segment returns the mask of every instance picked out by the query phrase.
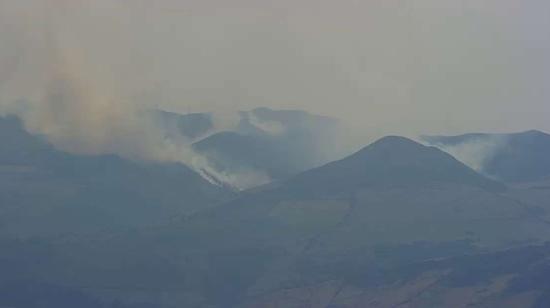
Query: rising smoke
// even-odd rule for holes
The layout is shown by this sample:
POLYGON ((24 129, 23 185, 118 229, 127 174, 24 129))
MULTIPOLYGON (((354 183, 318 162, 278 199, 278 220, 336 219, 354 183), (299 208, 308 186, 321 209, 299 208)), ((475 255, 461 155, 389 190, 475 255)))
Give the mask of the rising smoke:
MULTIPOLYGON (((61 18, 56 12, 69 6, 67 1, 44 1, 44 10, 37 13, 22 6, 10 11, 0 10, 0 18, 6 26, 1 29, 2 46, 0 50, 0 114, 14 114, 21 118, 27 130, 46 137, 50 143, 60 150, 78 154, 114 154, 135 160, 179 162, 191 167, 212 183, 230 185, 236 188, 247 187, 254 183, 269 181, 265 175, 251 170, 245 170, 241 173, 225 174, 215 170, 206 158, 193 151, 189 140, 180 134, 169 134, 155 122, 150 110, 154 105, 136 101, 133 96, 124 92, 124 81, 117 80, 115 75, 104 63, 94 62, 93 52, 83 50, 64 38, 63 31, 51 17, 61 18), (29 22, 42 27, 29 26, 29 22)), ((236 121, 229 115, 215 115, 215 129, 223 129, 236 121)))
POLYGON ((453 143, 434 140, 425 137, 420 139, 419 141, 428 145, 432 145, 448 153, 469 167, 483 174, 487 175, 485 169, 487 165, 504 147, 508 146, 508 142, 507 135, 501 134, 485 134, 483 135, 473 135, 468 138, 464 138, 458 142, 453 143))

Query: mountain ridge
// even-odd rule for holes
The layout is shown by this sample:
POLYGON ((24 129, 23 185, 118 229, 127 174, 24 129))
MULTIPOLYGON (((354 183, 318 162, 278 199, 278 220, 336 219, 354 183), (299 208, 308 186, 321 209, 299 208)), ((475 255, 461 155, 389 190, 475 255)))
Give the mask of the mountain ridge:
POLYGON ((484 177, 446 153, 434 147, 428 147, 404 137, 394 136, 386 136, 374 142, 353 154, 345 158, 305 172, 289 180, 288 186, 301 187, 320 194, 332 193, 336 190, 341 190, 358 189, 376 186, 408 186, 427 185, 431 183, 440 182, 469 185, 493 191, 501 191, 505 189, 504 185, 484 177), (320 188, 311 188, 315 185, 320 185, 320 188), (344 186, 348 185, 349 189, 344 186))

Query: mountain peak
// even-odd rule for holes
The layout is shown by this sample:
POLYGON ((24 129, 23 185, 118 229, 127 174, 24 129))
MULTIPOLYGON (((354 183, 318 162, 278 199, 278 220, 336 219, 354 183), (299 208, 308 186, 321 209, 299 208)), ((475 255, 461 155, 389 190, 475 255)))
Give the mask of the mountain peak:
POLYGON ((422 145, 408 138, 400 136, 393 135, 389 135, 381 138, 372 143, 368 146, 365 148, 372 147, 405 147, 403 146, 416 147, 420 146, 422 145))
POLYGON ((390 154, 405 154, 400 151, 424 151, 428 148, 408 138, 400 136, 391 136, 386 136, 379 139, 355 153, 353 156, 358 155, 362 155, 366 153, 378 152, 379 151, 387 152, 390 154))
POLYGON ((291 190, 318 194, 333 193, 347 193, 371 187, 392 187, 403 186, 410 187, 429 186, 446 184, 470 186, 488 190, 502 190, 504 185, 484 177, 460 162, 450 155, 434 147, 425 146, 405 137, 393 136, 388 136, 378 140, 350 156, 343 159, 303 173, 287 182, 286 187, 291 190))
POLYGON ((408 138, 399 136, 386 136, 381 138, 347 158, 361 163, 362 161, 376 165, 386 165, 390 164, 409 165, 413 165, 418 166, 422 164, 428 168, 432 163, 436 163, 441 160, 456 161, 454 158, 436 148, 429 146, 425 146, 408 138))
POLYGON ((550 135, 542 131, 533 129, 531 130, 530 130, 514 134, 510 134, 513 136, 522 136, 539 137, 550 137, 550 135))

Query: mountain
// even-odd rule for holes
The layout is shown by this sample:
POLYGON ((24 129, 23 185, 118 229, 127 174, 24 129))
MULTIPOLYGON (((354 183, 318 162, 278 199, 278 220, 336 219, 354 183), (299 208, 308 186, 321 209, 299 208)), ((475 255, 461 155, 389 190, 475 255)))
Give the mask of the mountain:
POLYGON ((413 307, 438 306, 464 306, 474 301, 486 306, 506 306, 514 300, 521 307, 544 302, 550 292, 545 276, 550 249, 543 244, 550 239, 550 190, 504 185, 482 176, 441 150, 401 137, 390 136, 381 139, 343 159, 302 173, 269 186, 241 192, 235 198, 200 211, 180 216, 160 225, 57 238, 0 239, 0 288, 22 278, 55 286, 73 286, 91 298, 100 298, 105 302, 150 303, 163 307, 356 307, 409 305, 413 307))
POLYGON ((451 156, 434 147, 427 147, 403 137, 389 136, 377 141, 345 159, 331 163, 319 168, 308 171, 292 180, 286 185, 288 189, 302 193, 307 191, 314 195, 352 192, 371 187, 420 187, 428 185, 454 184, 481 188, 496 191, 505 189, 503 185, 480 175, 451 156))
POLYGON ((491 177, 513 183, 538 181, 550 178, 550 135, 536 130, 510 134, 470 134, 455 136, 426 136, 422 139, 431 144, 456 155, 460 159, 467 161, 474 155, 480 160, 479 171, 491 177))
POLYGON ((253 171, 265 175, 268 179, 275 180, 284 179, 337 158, 345 151, 344 147, 332 144, 339 141, 342 128, 337 120, 327 117, 315 116, 300 110, 274 110, 266 108, 260 108, 247 112, 241 112, 239 124, 235 131, 226 131, 217 133, 195 143, 194 148, 209 159, 220 172, 232 172, 253 171))
POLYGON ((201 113, 181 114, 154 109, 150 113, 157 126, 164 131, 165 137, 179 140, 183 137, 193 143, 193 147, 198 153, 207 158, 218 173, 229 175, 226 180, 216 179, 222 181, 232 181, 226 186, 244 189, 265 184, 274 180, 282 180, 313 167, 318 166, 347 154, 348 146, 345 141, 343 127, 340 122, 333 118, 313 115, 301 110, 275 110, 267 108, 258 108, 248 111, 238 112, 238 121, 236 127, 216 131, 212 113, 201 113))
POLYGON ((221 303, 242 303, 272 296, 278 299, 261 303, 268 305, 278 301, 300 307, 301 303, 285 298, 284 290, 301 289, 302 295, 315 287, 327 289, 327 283, 365 289, 359 282, 371 279, 374 286, 383 285, 385 272, 425 260, 496 251, 515 246, 519 243, 542 243, 550 238, 550 228, 545 217, 548 206, 541 197, 537 203, 525 203, 517 199, 501 184, 484 177, 437 148, 427 147, 402 137, 386 137, 342 160, 305 172, 277 185, 249 193, 222 206, 200 213, 180 226, 180 236, 174 239, 175 229, 169 228, 153 237, 158 241, 173 238, 172 245, 182 245, 195 252, 191 255, 183 251, 172 252, 194 264, 201 258, 205 274, 214 281, 234 281, 230 289, 206 282, 206 289, 219 291, 209 297, 221 303), (208 263, 201 251, 208 251, 213 263, 208 263), (193 241, 197 238, 202 238, 199 246, 193 241), (379 276, 369 278, 372 272, 379 276))
POLYGON ((15 236, 50 235, 70 233, 94 232, 105 230, 154 225, 168 221, 174 217, 206 208, 232 195, 232 193, 211 184, 189 168, 181 164, 141 162, 132 161, 113 155, 101 155, 97 156, 75 155, 56 150, 41 137, 32 135, 25 131, 20 121, 14 117, 0 118, 0 204, 0 230, 4 236, 10 234, 15 236))
MULTIPOLYGON (((424 146, 403 137, 386 137, 339 161, 308 171, 269 187, 243 192, 235 199, 192 215, 188 215, 158 228, 142 229, 87 241, 74 239, 54 243, 40 252, 51 257, 37 269, 44 278, 54 274, 56 283, 64 282, 73 285, 86 285, 92 294, 104 294, 105 285, 120 291, 111 296, 120 299, 137 297, 147 302, 155 302, 162 296, 165 307, 222 307, 303 306, 305 297, 315 307, 322 307, 314 296, 337 298, 340 289, 350 292, 377 292, 378 288, 387 288, 388 298, 407 298, 397 286, 396 282, 409 283, 411 290, 433 281, 424 277, 433 273, 443 274, 450 268, 467 275, 469 268, 461 265, 461 261, 443 266, 420 266, 430 260, 453 260, 467 254, 478 257, 472 261, 477 267, 487 263, 487 255, 527 244, 538 245, 550 239, 548 191, 539 190, 539 197, 525 201, 517 188, 506 188, 501 184, 480 175, 437 148, 424 146), (92 254, 96 261, 92 263, 85 261, 92 254), (61 270, 59 264, 70 264, 61 270), (110 269, 118 269, 115 277, 110 269)), ((519 276, 521 271, 514 267, 513 258, 503 266, 519 276)), ((362 297, 352 298, 355 306, 368 306, 362 297)), ((523 260, 520 253, 516 260, 523 260)))

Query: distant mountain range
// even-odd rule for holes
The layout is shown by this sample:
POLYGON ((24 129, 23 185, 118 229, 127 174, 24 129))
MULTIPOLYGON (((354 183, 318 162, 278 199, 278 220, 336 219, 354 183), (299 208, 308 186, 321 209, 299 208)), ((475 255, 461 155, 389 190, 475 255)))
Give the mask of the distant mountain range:
MULTIPOLYGON (((387 136, 342 159, 301 171, 304 166, 282 170, 288 161, 299 161, 298 153, 281 149, 314 137, 308 134, 323 125, 330 129, 330 120, 295 111, 258 110, 243 115, 238 130, 212 133, 212 119, 204 115, 183 116, 165 113, 167 131, 197 139, 195 149, 208 154, 219 170, 230 170, 240 164, 267 172, 278 181, 253 189, 237 192, 210 183, 185 165, 131 161, 114 155, 92 156, 75 155, 57 151, 39 136, 29 135, 15 117, 0 118, 0 302, 0 306, 39 308, 70 306, 87 307, 159 307, 470 307, 544 307, 550 297, 549 267, 550 213, 550 180, 526 166, 543 161, 547 135, 537 131, 505 136, 507 151, 457 151, 458 147, 480 140, 478 134, 455 137, 426 137, 427 146, 400 136, 387 136), (497 163, 478 172, 450 154, 490 153, 503 156, 497 163), (506 174, 517 177, 504 183, 499 180, 506 174)), ((311 150, 323 138, 302 147, 311 150)))
MULTIPOLYGON (((240 113, 240 119, 236 129, 228 131, 215 131, 212 115, 207 113, 181 114, 158 111, 158 116, 168 131, 175 131, 195 141, 194 148, 209 159, 217 171, 230 173, 249 172, 255 171, 264 175, 266 179, 280 180, 342 157, 347 151, 335 141, 346 137, 341 125, 336 119, 312 115, 300 110, 274 110, 267 108, 258 108, 251 111, 240 113)), ((486 176, 509 183, 544 180, 550 177, 550 135, 534 130, 520 133, 506 134, 490 134, 476 133, 454 136, 421 136, 422 141, 446 151, 486 176)))
MULTIPOLYGON (((274 110, 267 108, 258 108, 253 110, 240 112, 237 126, 231 130, 217 131, 211 114, 205 113, 199 113, 184 115, 159 111, 155 114, 170 135, 175 131, 195 141, 193 145, 195 150, 206 157, 218 172, 234 174, 245 174, 255 173, 263 175, 264 180, 255 185, 264 184, 268 181, 284 179, 303 171, 323 164, 341 157, 347 151, 335 141, 342 139, 343 128, 340 122, 333 118, 318 116, 299 110, 274 110)), ((252 184, 244 182, 235 184, 241 188, 249 188, 252 184)))

